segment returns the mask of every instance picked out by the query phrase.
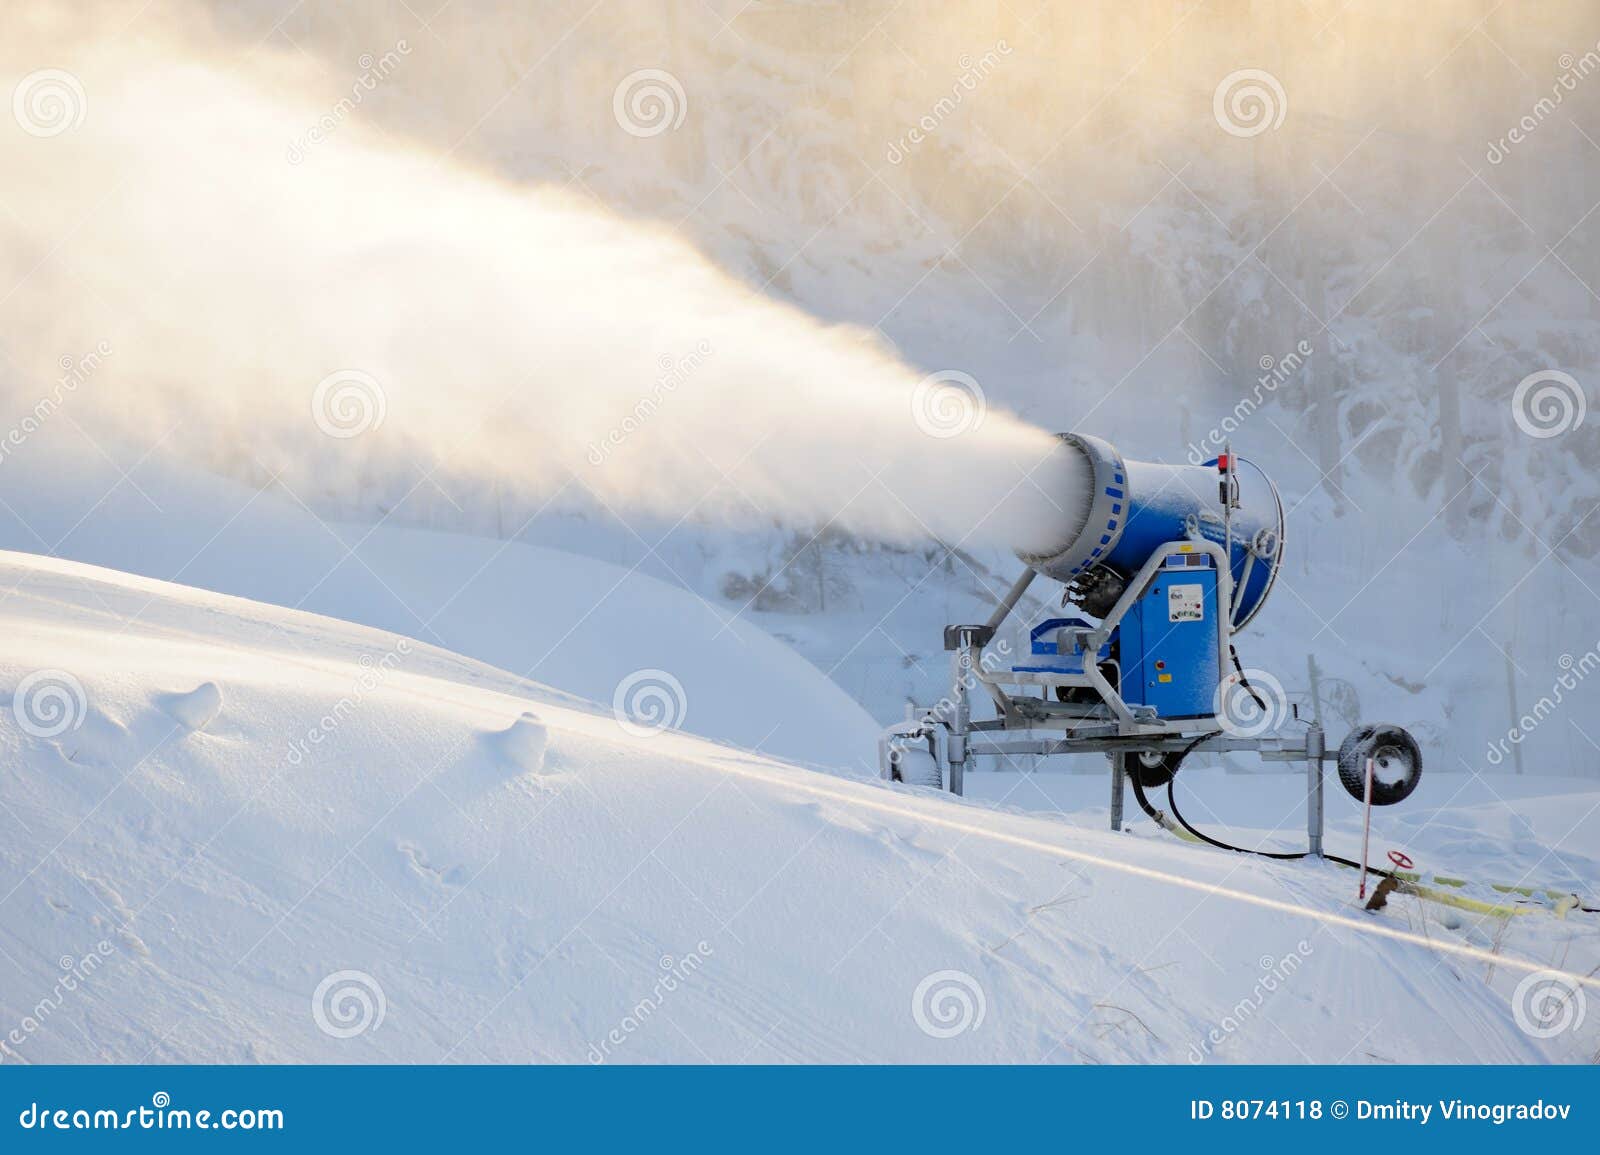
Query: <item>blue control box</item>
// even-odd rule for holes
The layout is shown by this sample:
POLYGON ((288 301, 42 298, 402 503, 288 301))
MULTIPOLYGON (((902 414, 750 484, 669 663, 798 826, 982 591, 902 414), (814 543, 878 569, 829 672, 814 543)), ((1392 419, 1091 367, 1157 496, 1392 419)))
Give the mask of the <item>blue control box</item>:
POLYGON ((1211 716, 1214 712, 1214 697, 1221 679, 1216 568, 1207 554, 1188 553, 1171 555, 1143 596, 1129 609, 1118 630, 1121 695, 1127 703, 1154 707, 1158 716, 1168 720, 1211 716))

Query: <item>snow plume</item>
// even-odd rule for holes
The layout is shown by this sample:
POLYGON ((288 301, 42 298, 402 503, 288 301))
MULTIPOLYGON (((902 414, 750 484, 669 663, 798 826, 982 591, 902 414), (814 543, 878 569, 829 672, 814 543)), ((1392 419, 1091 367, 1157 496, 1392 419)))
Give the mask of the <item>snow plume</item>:
POLYGON ((5 90, 21 92, 0 143, 7 184, 0 227, 9 403, 29 409, 86 350, 110 350, 69 399, 73 419, 226 468, 271 477, 308 496, 375 479, 401 491, 414 480, 515 493, 534 505, 548 499, 596 500, 623 516, 835 527, 885 541, 927 539, 1043 550, 1057 543, 1067 477, 1052 456, 1050 435, 986 404, 981 384, 956 370, 924 376, 863 331, 825 325, 724 274, 668 229, 621 218, 563 189, 516 187, 364 127, 351 102, 382 99, 383 79, 405 69, 411 44, 373 52, 370 66, 338 82, 262 50, 250 58, 151 33, 147 18, 113 41, 81 39, 82 18, 17 17, 0 50, 5 90))

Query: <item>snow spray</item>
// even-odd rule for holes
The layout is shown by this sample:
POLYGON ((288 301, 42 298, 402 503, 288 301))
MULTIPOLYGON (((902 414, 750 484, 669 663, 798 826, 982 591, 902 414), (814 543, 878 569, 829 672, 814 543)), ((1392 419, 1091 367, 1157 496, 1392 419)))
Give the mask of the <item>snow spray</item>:
POLYGON ((980 383, 964 373, 914 370, 869 330, 825 324, 727 275, 672 230, 622 217, 555 188, 518 186, 367 128, 304 60, 262 49, 242 60, 237 50, 139 31, 105 43, 86 39, 82 24, 44 7, 19 15, 0 50, 0 71, 22 130, 0 133, 0 165, 27 178, 9 182, 0 221, 0 288, 7 317, 3 386, 15 406, 50 392, 61 365, 91 349, 115 350, 71 399, 73 421, 311 495, 374 481, 398 492, 411 482, 514 493, 534 504, 573 497, 627 517, 696 518, 737 525, 833 527, 876 540, 1048 548, 1060 539, 1055 496, 1071 486, 1048 433, 988 404, 980 383))

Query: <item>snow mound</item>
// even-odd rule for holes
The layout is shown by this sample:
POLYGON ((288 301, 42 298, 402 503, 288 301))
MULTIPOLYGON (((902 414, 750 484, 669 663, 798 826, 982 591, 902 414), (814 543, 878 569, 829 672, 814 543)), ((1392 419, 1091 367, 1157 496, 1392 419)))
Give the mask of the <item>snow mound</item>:
POLYGON ((1518 960, 1560 958, 1581 974, 1600 961, 1600 937, 1589 920, 1524 917, 1504 932, 1468 916, 1452 931, 1403 895, 1372 919, 1352 908, 1348 871, 1300 864, 1270 864, 819 773, 673 731, 632 734, 613 712, 456 655, 372 629, 72 563, 0 553, 0 694, 12 694, 38 670, 65 671, 82 690, 79 726, 45 737, 0 711, 0 1022, 0 1058, 22 1061, 934 1061, 1584 1061, 1596 1050, 1595 1023, 1541 1039, 1517 1028, 1518 960), (161 706, 174 684, 227 686, 224 732, 194 742, 161 706), (538 747, 552 773, 507 772, 507 752, 528 758, 538 747), (1443 946, 1482 947, 1483 957, 1444 953, 1443 946))
POLYGON ((525 772, 536 773, 543 769, 549 732, 539 718, 531 712, 524 712, 507 728, 492 735, 493 747, 503 761, 525 772))
POLYGON ((170 716, 188 732, 204 731, 222 711, 223 699, 221 691, 215 682, 206 681, 189 692, 163 695, 158 700, 161 709, 170 716))

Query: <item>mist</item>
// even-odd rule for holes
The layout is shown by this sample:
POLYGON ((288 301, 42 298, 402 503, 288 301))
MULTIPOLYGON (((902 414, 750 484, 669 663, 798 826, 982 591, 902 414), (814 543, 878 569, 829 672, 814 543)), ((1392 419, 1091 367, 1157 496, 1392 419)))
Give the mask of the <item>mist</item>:
POLYGON ((355 473, 500 487, 529 502, 596 501, 618 516, 839 528, 875 540, 1048 548, 1058 540, 1067 487, 1049 433, 988 404, 980 384, 965 374, 914 369, 867 329, 824 324, 721 271, 669 228, 621 217, 563 189, 516 185, 429 148, 333 116, 303 62, 262 52, 247 60, 168 33, 93 42, 45 18, 11 36, 0 53, 18 77, 42 60, 60 61, 69 78, 32 74, 15 96, 24 131, 0 134, 0 163, 14 175, 0 222, 8 390, 63 401, 77 423, 194 461, 258 474, 303 491, 355 473))

